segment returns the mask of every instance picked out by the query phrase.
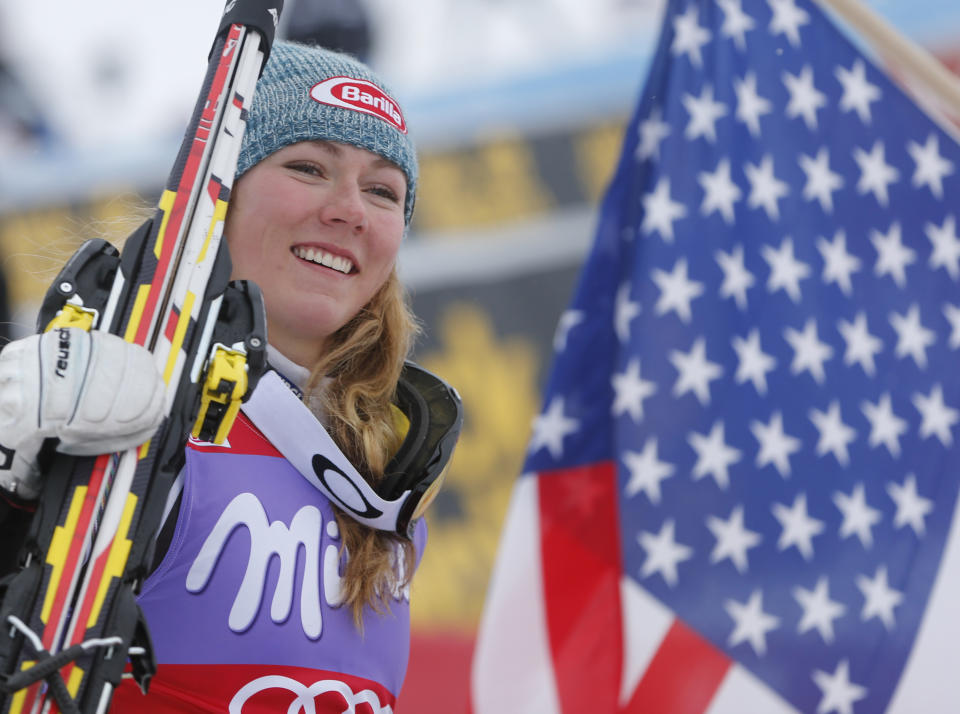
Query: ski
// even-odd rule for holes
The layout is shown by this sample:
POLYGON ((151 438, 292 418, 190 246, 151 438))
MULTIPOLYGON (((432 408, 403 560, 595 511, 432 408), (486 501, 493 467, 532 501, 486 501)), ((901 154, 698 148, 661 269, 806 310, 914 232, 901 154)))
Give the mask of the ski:
POLYGON ((153 544, 170 488, 181 466, 187 435, 222 442, 242 401, 251 392, 266 364, 266 326, 262 300, 256 285, 230 279, 230 256, 221 238, 248 107, 274 35, 283 0, 229 0, 218 28, 198 101, 155 215, 126 241, 121 252, 102 239, 89 241, 69 260, 48 291, 37 322, 40 331, 77 327, 109 331, 150 349, 166 384, 165 419, 149 442, 123 453, 84 458, 45 453, 45 485, 22 552, 19 569, 0 584, 0 711, 21 714, 105 712, 127 666, 144 692, 156 667, 147 627, 135 597, 151 563, 153 544))

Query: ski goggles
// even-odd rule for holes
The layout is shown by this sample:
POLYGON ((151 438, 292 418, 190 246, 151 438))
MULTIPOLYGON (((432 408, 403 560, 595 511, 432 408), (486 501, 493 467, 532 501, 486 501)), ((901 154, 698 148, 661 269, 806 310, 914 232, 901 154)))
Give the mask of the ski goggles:
POLYGON ((460 434, 463 418, 461 400, 456 390, 436 375, 408 360, 403 369, 397 386, 395 405, 407 424, 406 432, 401 445, 384 470, 384 476, 375 489, 388 503, 403 500, 398 513, 398 532, 405 532, 410 523, 421 517, 438 494, 446 473, 446 468, 460 434))
POLYGON ((458 393, 440 378, 412 362, 406 362, 397 387, 395 404, 406 428, 400 447, 385 468, 384 477, 372 487, 349 461, 316 418, 273 370, 263 376, 252 396, 240 407, 246 415, 307 481, 355 520, 373 528, 409 536, 411 527, 436 497, 462 426, 462 404, 458 393))

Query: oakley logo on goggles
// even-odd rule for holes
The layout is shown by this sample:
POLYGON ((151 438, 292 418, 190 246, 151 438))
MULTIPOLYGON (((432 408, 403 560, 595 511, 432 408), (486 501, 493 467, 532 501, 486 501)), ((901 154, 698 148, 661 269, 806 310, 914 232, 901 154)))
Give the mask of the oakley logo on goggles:
POLYGON ((376 487, 371 486, 349 461, 315 417, 274 371, 264 375, 250 399, 240 408, 306 480, 357 521, 374 528, 407 535, 412 522, 419 518, 436 496, 462 425, 462 406, 458 393, 438 377, 411 362, 406 362, 397 390, 396 406, 406 424, 406 434, 400 447, 385 469, 384 477, 376 487), (283 419, 275 419, 278 413, 284 415, 283 419))

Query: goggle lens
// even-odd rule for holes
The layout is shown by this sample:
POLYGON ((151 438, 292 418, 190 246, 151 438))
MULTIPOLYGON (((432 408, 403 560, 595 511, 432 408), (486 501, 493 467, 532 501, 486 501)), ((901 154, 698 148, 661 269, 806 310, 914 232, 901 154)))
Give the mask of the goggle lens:
POLYGON ((421 497, 412 515, 412 521, 421 518, 427 509, 435 499, 439 492, 446 475, 447 469, 443 469, 440 474, 426 490, 421 497))

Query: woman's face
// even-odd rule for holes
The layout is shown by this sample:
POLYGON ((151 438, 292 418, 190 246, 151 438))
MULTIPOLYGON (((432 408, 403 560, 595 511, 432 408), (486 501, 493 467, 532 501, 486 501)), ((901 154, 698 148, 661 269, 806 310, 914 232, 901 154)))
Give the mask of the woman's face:
POLYGON ((269 341, 292 361, 308 367, 321 355, 326 338, 345 324, 371 299, 391 273, 404 231, 405 174, 395 165, 370 151, 334 142, 304 141, 284 147, 261 161, 242 176, 234 188, 225 228, 233 265, 233 279, 250 279, 261 287, 266 305, 269 341))

